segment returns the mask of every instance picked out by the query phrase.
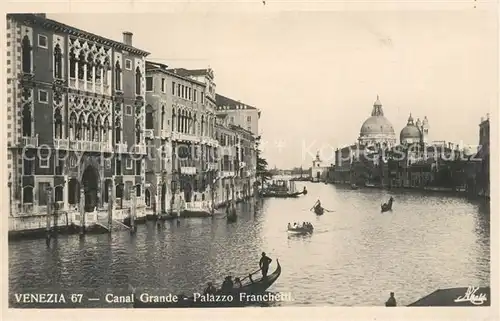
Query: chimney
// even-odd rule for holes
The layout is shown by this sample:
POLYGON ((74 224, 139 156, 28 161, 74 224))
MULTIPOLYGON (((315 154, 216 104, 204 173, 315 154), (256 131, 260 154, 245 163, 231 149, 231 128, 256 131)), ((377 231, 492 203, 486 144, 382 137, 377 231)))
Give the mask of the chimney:
POLYGON ((132 41, 133 33, 131 32, 126 31, 124 32, 123 33, 123 43, 129 46, 132 46, 132 41))

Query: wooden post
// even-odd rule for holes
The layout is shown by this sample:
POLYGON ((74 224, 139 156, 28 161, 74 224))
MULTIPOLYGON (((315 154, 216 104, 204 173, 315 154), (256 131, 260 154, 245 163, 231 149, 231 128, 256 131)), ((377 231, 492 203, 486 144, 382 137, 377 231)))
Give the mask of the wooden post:
POLYGON ((83 236, 85 232, 85 194, 84 189, 82 186, 80 189, 80 200, 79 204, 80 216, 80 235, 83 236))
POLYGON ((52 189, 49 185, 46 190, 47 194, 47 204, 46 223, 46 243, 48 247, 50 244, 51 233, 50 228, 51 228, 50 224, 52 211, 52 189))
POLYGON ((136 216, 136 206, 137 201, 135 192, 132 192, 132 204, 130 212, 130 231, 131 233, 135 233, 136 231, 136 226, 135 222, 136 216))
POLYGON ((111 233, 113 216, 114 199, 113 198, 113 188, 111 183, 107 190, 108 194, 108 232, 111 233))

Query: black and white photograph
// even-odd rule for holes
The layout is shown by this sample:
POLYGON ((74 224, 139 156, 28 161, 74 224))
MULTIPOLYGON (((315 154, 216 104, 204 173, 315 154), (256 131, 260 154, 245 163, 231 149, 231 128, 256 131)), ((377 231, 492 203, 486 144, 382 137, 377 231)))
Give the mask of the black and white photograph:
POLYGON ((496 163, 499 57, 498 6, 471 1, 449 10, 428 5, 426 10, 369 6, 356 10, 300 10, 267 0, 248 2, 234 10, 196 10, 196 4, 177 10, 154 9, 91 13, 74 10, 40 13, 27 10, 6 12, 4 105, 6 195, 2 207, 8 232, 7 263, 8 309, 123 309, 236 308, 235 316, 262 309, 346 307, 430 307, 491 307, 495 304, 493 260, 496 228, 490 220, 490 204, 496 203, 496 163))

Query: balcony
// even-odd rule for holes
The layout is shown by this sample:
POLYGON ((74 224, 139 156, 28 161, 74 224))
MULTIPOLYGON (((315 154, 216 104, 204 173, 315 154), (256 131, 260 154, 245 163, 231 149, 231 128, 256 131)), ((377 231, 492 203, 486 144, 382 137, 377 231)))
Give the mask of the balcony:
POLYGON ((170 138, 171 134, 172 133, 168 130, 161 130, 161 137, 162 139, 166 139, 170 138))
POLYGON ((144 132, 144 137, 146 138, 153 139, 154 137, 154 130, 152 129, 145 129, 144 132))
POLYGON ((233 171, 223 171, 219 172, 219 177, 222 178, 226 178, 235 177, 236 173, 233 171))
POLYGON ((57 149, 63 149, 67 150, 69 147, 69 140, 67 139, 55 138, 54 141, 54 148, 57 149))
POLYGON ((35 148, 38 147, 38 134, 34 137, 22 137, 23 146, 27 147, 31 147, 35 148))
POLYGON ((134 144, 134 149, 133 149, 135 154, 146 154, 146 145, 144 144, 136 144, 135 146, 134 144))
POLYGON ((193 134, 182 133, 178 132, 172 132, 172 140, 180 141, 199 142, 200 142, 200 137, 197 136, 193 134))
POLYGON ((181 174, 190 175, 196 175, 197 171, 197 169, 196 167, 186 166, 181 166, 181 174))
POLYGON ((128 153, 128 148, 127 144, 123 143, 118 143, 116 144, 115 145, 115 152, 120 154, 127 153, 128 153))

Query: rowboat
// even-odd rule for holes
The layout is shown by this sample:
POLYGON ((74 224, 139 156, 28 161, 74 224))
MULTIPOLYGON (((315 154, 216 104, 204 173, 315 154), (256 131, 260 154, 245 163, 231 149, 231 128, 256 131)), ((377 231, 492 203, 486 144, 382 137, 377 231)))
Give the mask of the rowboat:
MULTIPOLYGON (((234 288, 232 292, 223 292, 219 289, 214 296, 219 298, 232 296, 232 302, 225 301, 213 302, 203 302, 203 299, 199 298, 199 294, 188 297, 184 296, 179 296, 179 302, 171 303, 162 302, 162 303, 145 302, 141 301, 140 293, 134 293, 134 308, 193 308, 191 307, 201 308, 230 307, 243 306, 249 303, 245 299, 245 295, 255 295, 262 294, 273 284, 274 284, 281 274, 281 266, 278 259, 276 260, 277 264, 276 270, 265 278, 259 278, 252 281, 249 277, 242 279, 242 286, 238 288, 234 288), (247 280, 243 282, 246 278, 247 280)), ((202 293, 203 291, 198 292, 202 293)))
POLYGON ((312 226, 310 227, 300 227, 294 228, 292 227, 287 229, 287 232, 290 234, 309 234, 313 232, 314 228, 312 226))
POLYGON ((386 212, 392 210, 393 199, 391 196, 388 202, 381 205, 381 212, 386 212))

